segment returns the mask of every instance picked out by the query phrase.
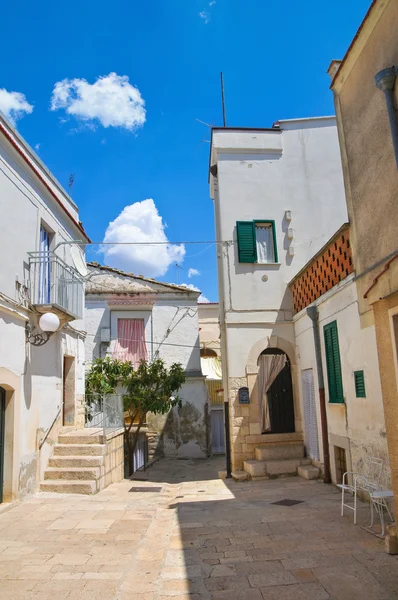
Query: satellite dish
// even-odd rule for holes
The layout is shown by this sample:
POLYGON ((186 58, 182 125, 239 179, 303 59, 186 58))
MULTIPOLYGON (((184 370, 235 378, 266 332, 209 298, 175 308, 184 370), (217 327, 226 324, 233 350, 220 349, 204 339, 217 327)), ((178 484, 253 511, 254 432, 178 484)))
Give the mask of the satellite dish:
POLYGON ((76 270, 82 277, 86 277, 88 273, 88 270, 85 262, 80 252, 78 247, 74 246, 71 246, 70 249, 71 257, 76 270))

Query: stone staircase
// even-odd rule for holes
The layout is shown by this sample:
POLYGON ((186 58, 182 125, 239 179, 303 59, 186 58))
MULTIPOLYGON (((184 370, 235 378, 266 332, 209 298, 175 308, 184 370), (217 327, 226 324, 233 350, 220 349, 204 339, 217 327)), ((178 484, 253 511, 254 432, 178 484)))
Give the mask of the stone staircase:
POLYGON ((265 445, 255 448, 255 460, 248 460, 244 462, 244 471, 253 480, 262 480, 292 475, 299 475, 306 479, 315 479, 319 477, 319 469, 313 466, 311 459, 304 457, 304 446, 302 442, 296 442, 282 443, 278 442, 265 445))
POLYGON ((96 430, 90 430, 86 429, 61 433, 58 438, 58 443, 54 447, 54 454, 50 457, 48 467, 44 473, 44 480, 40 485, 40 490, 48 492, 83 494, 96 494, 100 488, 100 480, 104 473, 104 466, 106 450, 106 445, 103 441, 103 435, 96 430))

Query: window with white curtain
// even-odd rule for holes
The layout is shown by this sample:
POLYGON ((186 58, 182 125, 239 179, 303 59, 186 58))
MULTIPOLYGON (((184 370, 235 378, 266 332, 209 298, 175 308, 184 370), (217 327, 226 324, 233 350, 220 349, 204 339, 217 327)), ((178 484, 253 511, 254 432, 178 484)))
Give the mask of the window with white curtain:
POLYGON ((271 223, 256 223, 256 239, 257 259, 257 263, 261 264, 270 263, 275 263, 275 256, 272 225, 271 223))

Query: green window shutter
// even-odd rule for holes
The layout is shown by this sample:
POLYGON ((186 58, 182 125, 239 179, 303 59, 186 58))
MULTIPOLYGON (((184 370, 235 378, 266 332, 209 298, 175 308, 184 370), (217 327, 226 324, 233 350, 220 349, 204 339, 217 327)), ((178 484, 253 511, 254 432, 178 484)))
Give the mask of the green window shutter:
POLYGON ((237 229, 238 255, 240 263, 255 263, 257 260, 256 239, 255 234, 255 223, 252 221, 238 221, 236 225, 237 229))
POLYGON ((341 366, 338 337, 337 322, 335 321, 324 327, 325 348, 327 372, 328 377, 329 399, 330 403, 343 403, 344 401, 341 366))
POLYGON ((364 377, 364 371, 362 370, 360 371, 355 371, 354 373, 355 385, 356 397, 361 398, 366 398, 366 393, 364 377))

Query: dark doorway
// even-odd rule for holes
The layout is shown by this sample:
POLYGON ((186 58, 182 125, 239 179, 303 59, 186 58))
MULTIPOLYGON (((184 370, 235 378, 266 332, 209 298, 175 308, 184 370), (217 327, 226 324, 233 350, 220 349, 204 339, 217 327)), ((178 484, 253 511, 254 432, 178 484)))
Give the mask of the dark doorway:
POLYGON ((64 356, 63 381, 63 425, 66 426, 75 424, 75 357, 69 356, 64 356))
POLYGON ((4 477, 4 457, 5 435, 5 412, 6 398, 6 394, 4 389, 0 387, 0 503, 4 502, 3 501, 4 477))
MULTIPOLYGON (((290 361, 286 355, 286 363, 272 384, 267 393, 268 400, 271 429, 268 433, 276 434, 277 433, 291 433, 295 431, 294 407, 292 382, 290 361)), ((275 348, 271 348, 264 351, 262 354, 285 354, 283 351, 275 348)))

